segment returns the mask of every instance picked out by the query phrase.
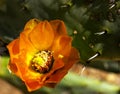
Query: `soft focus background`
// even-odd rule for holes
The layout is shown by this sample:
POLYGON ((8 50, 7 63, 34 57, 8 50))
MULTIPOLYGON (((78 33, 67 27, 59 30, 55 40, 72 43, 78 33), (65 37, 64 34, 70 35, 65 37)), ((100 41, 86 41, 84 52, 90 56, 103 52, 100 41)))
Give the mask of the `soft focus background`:
POLYGON ((120 94, 120 0, 0 0, 0 94, 120 94), (69 72, 57 86, 53 89, 44 87, 42 89, 32 92, 28 92, 23 82, 18 78, 14 75, 9 72, 7 68, 7 65, 9 61, 9 54, 5 46, 14 39, 18 37, 20 32, 22 31, 26 22, 32 18, 37 18, 41 20, 47 20, 60 19, 64 21, 67 28, 68 33, 73 39, 73 46, 79 50, 81 58, 80 62, 74 65, 69 72), (96 58, 90 58, 94 56, 96 58))

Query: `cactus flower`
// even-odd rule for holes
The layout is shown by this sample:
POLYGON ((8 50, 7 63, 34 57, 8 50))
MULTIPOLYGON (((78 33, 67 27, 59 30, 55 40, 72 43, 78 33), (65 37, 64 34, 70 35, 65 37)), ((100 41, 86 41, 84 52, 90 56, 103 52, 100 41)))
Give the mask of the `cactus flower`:
POLYGON ((16 75, 21 78, 23 82, 24 82, 28 89, 28 91, 33 91, 38 89, 42 87, 42 86, 53 87, 66 75, 68 71, 72 66, 75 63, 79 61, 79 52, 71 45, 72 41, 72 39, 71 37, 67 35, 66 29, 63 21, 59 20, 47 21, 40 21, 37 19, 33 19, 29 21, 28 21, 24 28, 23 32, 21 32, 19 37, 11 42, 11 43, 7 45, 10 55, 10 60, 8 66, 9 70, 16 75))

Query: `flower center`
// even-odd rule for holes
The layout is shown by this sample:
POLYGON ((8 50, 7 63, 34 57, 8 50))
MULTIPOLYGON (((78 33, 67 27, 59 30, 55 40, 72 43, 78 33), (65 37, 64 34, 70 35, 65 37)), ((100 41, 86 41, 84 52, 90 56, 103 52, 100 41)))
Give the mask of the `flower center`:
POLYGON ((52 66, 54 59, 51 51, 39 51, 39 52, 35 54, 31 61, 31 65, 30 66, 32 69, 33 70, 40 73, 45 73, 49 71, 52 66))

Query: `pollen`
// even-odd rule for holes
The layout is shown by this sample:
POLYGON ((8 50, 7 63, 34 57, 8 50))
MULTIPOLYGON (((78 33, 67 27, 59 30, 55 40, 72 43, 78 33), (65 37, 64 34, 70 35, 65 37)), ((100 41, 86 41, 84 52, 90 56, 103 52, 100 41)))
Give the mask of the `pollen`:
POLYGON ((30 68, 35 71, 40 73, 44 73, 49 72, 49 71, 51 68, 54 60, 53 55, 51 51, 39 51, 39 52, 35 54, 31 61, 31 63, 30 68))

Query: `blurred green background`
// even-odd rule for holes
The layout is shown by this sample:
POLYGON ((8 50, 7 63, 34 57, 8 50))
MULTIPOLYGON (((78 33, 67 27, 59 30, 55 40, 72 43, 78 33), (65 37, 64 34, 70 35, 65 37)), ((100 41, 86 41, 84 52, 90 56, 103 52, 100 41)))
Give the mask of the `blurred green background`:
MULTIPOLYGON (((24 94, 119 94, 120 92, 120 0, 0 0, 0 72, 1 82, 6 80, 9 84, 9 88, 13 86, 20 90, 24 94), (24 84, 20 79, 13 75, 9 73, 8 68, 7 70, 7 65, 9 61, 9 55, 7 50, 6 45, 14 39, 18 37, 20 32, 22 31, 26 22, 32 18, 37 18, 41 20, 49 20, 60 19, 64 21, 67 28, 68 33, 73 39, 73 46, 79 50, 81 58, 80 62, 74 66, 61 82, 57 86, 57 87, 53 89, 47 88, 43 88, 37 91, 29 93, 26 88, 24 84), (86 68, 81 75, 84 65, 86 68), (90 58, 95 56, 95 58, 90 58)), ((6 87, 1 88, 2 91, 8 90, 9 92, 0 94, 18 94, 10 91, 6 87)))

